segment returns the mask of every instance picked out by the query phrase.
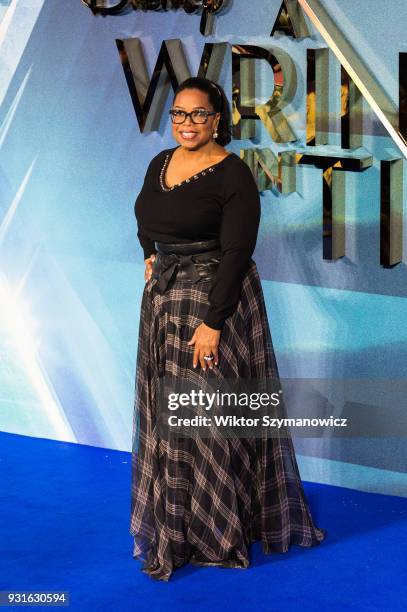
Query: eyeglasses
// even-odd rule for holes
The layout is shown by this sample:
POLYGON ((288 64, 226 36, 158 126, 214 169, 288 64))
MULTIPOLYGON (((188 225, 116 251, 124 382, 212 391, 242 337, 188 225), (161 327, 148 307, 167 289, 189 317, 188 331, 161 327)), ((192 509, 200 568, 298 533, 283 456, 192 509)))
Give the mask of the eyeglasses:
POLYGON ((209 111, 201 109, 197 109, 190 112, 188 112, 178 109, 170 109, 169 113, 171 117, 172 123, 181 124, 185 122, 187 116, 190 116, 193 123, 198 124, 203 124, 207 122, 208 116, 216 115, 216 111, 209 111))

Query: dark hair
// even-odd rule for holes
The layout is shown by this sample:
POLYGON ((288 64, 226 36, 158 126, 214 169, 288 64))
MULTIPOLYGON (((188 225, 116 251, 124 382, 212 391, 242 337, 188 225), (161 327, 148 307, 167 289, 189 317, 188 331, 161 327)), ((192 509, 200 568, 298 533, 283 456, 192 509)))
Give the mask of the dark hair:
POLYGON ((221 113, 217 131, 219 136, 214 140, 222 146, 231 142, 231 113, 228 100, 222 87, 216 83, 204 77, 190 77, 183 81, 177 88, 174 95, 173 103, 178 93, 186 89, 198 89, 208 94, 209 101, 215 111, 221 113))

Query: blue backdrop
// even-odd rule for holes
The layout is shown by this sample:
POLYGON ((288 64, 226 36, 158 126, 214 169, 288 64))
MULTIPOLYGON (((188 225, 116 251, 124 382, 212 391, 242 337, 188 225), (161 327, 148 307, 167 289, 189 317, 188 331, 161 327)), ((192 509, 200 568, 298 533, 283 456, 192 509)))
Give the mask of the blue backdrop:
MULTIPOLYGON (((135 37, 141 40, 150 76, 163 40, 181 38, 192 74, 196 74, 205 41, 279 46, 291 56, 297 69, 298 89, 285 114, 298 138, 305 144, 305 85, 306 49, 327 46, 311 24, 312 38, 295 40, 280 33, 269 37, 281 0, 257 0, 251 3, 235 0, 224 14, 216 17, 214 34, 205 38, 199 34, 199 16, 177 11, 162 13, 135 11, 122 16, 96 17, 78 0, 0 0, 0 301, 1 305, 0 428, 5 431, 130 451, 134 380, 140 303, 143 286, 144 259, 137 238, 133 206, 150 159, 161 149, 173 146, 170 121, 162 120, 159 132, 140 133, 114 39, 135 37)), ((351 377, 394 378, 406 376, 407 273, 404 262, 391 270, 379 266, 379 160, 401 154, 364 101, 364 150, 374 156, 373 167, 362 173, 347 173, 346 256, 334 263, 322 260, 321 228, 322 188, 321 170, 298 167, 296 192, 284 197, 272 191, 263 191, 261 228, 254 257, 261 273, 271 331, 282 377, 351 377)), ((406 496, 405 440, 296 440, 301 473, 305 479, 406 496)), ((391 35, 383 42, 386 7, 380 0, 364 0, 366 18, 362 28, 358 22, 358 6, 350 0, 323 2, 359 53, 370 66, 394 103, 398 104, 398 54, 403 48, 407 18, 404 0, 392 0, 392 12, 402 17, 391 21, 391 35)), ((330 145, 340 145, 340 74, 338 61, 330 52, 330 145)), ((275 144, 259 121, 255 140, 234 140, 228 148, 238 153, 241 149, 260 146, 277 151, 295 147, 275 144)), ((273 90, 273 75, 269 65, 256 60, 258 101, 266 101, 273 90)), ((227 53, 219 80, 231 101, 231 57, 227 53)))

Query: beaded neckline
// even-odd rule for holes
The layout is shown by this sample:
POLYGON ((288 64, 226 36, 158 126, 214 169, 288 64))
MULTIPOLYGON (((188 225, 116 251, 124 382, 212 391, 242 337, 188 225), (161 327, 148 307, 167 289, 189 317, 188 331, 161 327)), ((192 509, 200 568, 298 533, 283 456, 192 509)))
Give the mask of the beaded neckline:
POLYGON ((175 149, 166 154, 165 160, 161 169, 159 179, 162 190, 167 192, 173 190, 178 187, 182 186, 183 184, 192 182, 198 179, 202 176, 204 176, 208 173, 212 173, 216 168, 222 164, 224 160, 230 157, 234 153, 230 153, 221 160, 210 166, 200 171, 194 175, 170 187, 166 185, 165 180, 165 174, 170 160, 175 149))

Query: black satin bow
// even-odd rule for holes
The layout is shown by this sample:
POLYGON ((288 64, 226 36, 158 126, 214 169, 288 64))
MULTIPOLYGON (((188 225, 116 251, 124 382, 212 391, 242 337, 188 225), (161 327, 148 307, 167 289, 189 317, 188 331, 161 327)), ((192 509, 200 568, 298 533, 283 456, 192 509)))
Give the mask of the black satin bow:
POLYGON ((180 254, 172 253, 165 256, 159 261, 159 277, 157 287, 160 293, 164 293, 166 290, 174 274, 180 269, 184 270, 192 282, 195 282, 200 279, 200 275, 198 273, 192 258, 194 254, 180 254))

